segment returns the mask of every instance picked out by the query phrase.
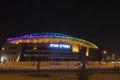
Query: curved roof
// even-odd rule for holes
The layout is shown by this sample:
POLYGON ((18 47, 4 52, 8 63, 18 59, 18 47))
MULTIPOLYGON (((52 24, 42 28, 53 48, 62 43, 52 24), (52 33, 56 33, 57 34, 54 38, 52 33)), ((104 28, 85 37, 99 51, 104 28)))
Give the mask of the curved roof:
POLYGON ((7 42, 15 44, 24 43, 40 43, 44 42, 42 43, 53 42, 64 42, 72 44, 77 44, 85 47, 94 48, 98 48, 96 45, 90 42, 83 39, 81 39, 73 37, 63 34, 57 33, 52 33, 49 32, 45 33, 38 33, 25 35, 18 37, 13 38, 9 38, 8 37, 7 42))

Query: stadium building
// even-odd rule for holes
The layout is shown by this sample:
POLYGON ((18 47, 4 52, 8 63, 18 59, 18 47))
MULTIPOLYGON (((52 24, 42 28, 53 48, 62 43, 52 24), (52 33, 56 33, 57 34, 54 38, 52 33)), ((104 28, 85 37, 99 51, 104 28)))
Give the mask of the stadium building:
POLYGON ((30 34, 17 37, 13 38, 8 38, 6 42, 4 44, 2 48, 2 50, 1 61, 5 62, 5 61, 9 62, 14 61, 14 62, 25 61, 53 61, 51 60, 58 61, 77 61, 83 59, 85 55, 86 57, 90 56, 89 60, 94 60, 98 57, 91 57, 97 54, 98 47, 94 44, 90 42, 83 39, 79 39, 79 38, 72 37, 68 35, 57 33, 52 33, 48 32, 46 33, 42 33, 30 34))

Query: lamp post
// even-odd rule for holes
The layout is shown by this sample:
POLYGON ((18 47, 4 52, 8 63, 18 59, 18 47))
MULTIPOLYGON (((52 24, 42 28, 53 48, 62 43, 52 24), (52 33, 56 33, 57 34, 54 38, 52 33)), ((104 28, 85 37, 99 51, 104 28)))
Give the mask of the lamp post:
MULTIPOLYGON (((38 58, 37 62, 37 66, 36 64, 37 70, 37 76, 39 76, 40 72, 40 60, 38 58)), ((34 48, 33 46, 33 50, 36 51, 37 49, 36 45, 34 48)))
POLYGON ((103 54, 103 59, 101 60, 106 61, 107 51, 105 49, 102 54, 103 54))
POLYGON ((112 61, 114 62, 114 66, 116 70, 119 69, 118 59, 116 55, 117 54, 112 54, 112 61))
POLYGON ((89 47, 87 47, 86 50, 86 52, 83 60, 82 63, 80 74, 80 78, 78 79, 83 80, 88 80, 88 76, 86 68, 87 60, 88 55, 89 57, 89 47))
POLYGON ((1 57, 1 62, 4 63, 7 59, 6 58, 5 51, 5 47, 2 47, 2 53, 0 57, 1 57))

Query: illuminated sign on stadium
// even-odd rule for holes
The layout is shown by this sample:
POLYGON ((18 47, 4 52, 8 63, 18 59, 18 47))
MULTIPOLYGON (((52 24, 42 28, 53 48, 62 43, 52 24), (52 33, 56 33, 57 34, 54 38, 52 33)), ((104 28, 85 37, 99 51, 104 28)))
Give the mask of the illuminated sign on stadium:
POLYGON ((50 44, 50 47, 57 48, 70 48, 70 45, 66 44, 50 44))

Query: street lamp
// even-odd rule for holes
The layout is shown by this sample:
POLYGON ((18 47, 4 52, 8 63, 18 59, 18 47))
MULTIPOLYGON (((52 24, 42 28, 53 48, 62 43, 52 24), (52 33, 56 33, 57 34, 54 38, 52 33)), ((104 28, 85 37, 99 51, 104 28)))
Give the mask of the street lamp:
POLYGON ((87 59, 89 55, 89 47, 87 47, 86 50, 86 52, 83 60, 82 63, 80 74, 81 74, 79 78, 81 79, 79 80, 87 80, 88 76, 87 75, 86 65, 87 63, 87 59))
POLYGON ((37 50, 37 47, 32 48, 35 50, 37 50))
POLYGON ((2 53, 0 57, 0 60, 3 64, 7 59, 5 53, 5 47, 2 47, 2 53))
POLYGON ((2 51, 5 51, 5 47, 2 47, 2 51))
POLYGON ((107 54, 107 51, 105 50, 104 49, 103 54, 107 54))
POLYGON ((102 54, 103 54, 103 56, 102 60, 105 61, 106 59, 107 51, 105 49, 102 54))

